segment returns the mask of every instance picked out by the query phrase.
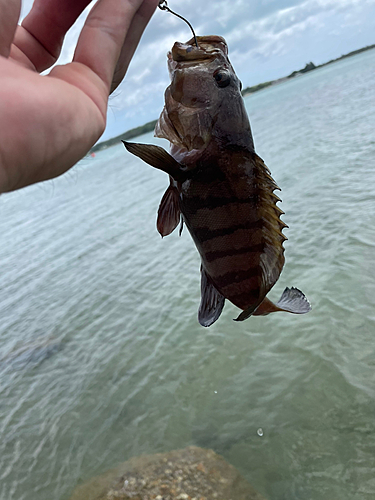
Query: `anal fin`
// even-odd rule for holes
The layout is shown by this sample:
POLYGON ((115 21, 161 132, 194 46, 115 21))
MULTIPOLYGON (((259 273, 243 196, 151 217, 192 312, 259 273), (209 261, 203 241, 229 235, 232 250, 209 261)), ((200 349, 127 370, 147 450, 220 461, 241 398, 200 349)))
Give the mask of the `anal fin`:
POLYGON ((180 221, 180 217, 179 194, 177 189, 172 182, 164 194, 159 206, 158 212, 157 223, 157 229, 162 237, 169 235, 176 228, 180 221))
POLYGON ((225 301, 225 297, 215 288, 205 270, 201 267, 201 301, 198 313, 198 319, 200 324, 205 327, 209 327, 220 317, 225 301))
POLYGON ((249 318, 250 316, 254 314, 254 310, 255 310, 257 306, 255 305, 253 305, 243 311, 238 317, 233 320, 236 321, 243 321, 249 318))

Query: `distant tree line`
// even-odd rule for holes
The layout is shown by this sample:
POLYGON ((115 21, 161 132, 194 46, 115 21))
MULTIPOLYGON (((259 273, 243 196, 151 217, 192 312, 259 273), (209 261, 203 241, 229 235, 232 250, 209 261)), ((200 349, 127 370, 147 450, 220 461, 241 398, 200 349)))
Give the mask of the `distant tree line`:
MULTIPOLYGON (((316 69, 327 65, 345 58, 353 56, 365 51, 371 49, 375 48, 375 44, 373 45, 367 46, 357 50, 351 52, 317 66, 312 62, 307 63, 304 68, 292 72, 287 78, 291 78, 297 76, 295 75, 303 74, 316 69)), ((245 88, 242 92, 243 97, 248 94, 256 92, 265 88, 280 80, 271 80, 273 81, 268 81, 254 86, 245 88)))
POLYGON ((254 86, 248 87, 247 86, 244 90, 243 88, 242 95, 244 96, 248 94, 256 92, 265 88, 273 84, 274 82, 274 80, 270 81, 264 82, 254 86))
POLYGON ((343 55, 338 58, 329 61, 320 65, 315 66, 313 62, 308 63, 303 69, 296 71, 292 72, 288 77, 289 78, 296 76, 298 74, 302 74, 315 69, 320 68, 332 63, 336 62, 345 58, 353 56, 368 50, 371 49, 375 48, 375 43, 374 45, 368 46, 362 48, 348 53, 343 55))
POLYGON ((153 120, 141 126, 131 129, 124 133, 117 136, 106 141, 101 142, 95 145, 90 151, 90 153, 94 153, 101 150, 109 147, 116 144, 120 143, 121 140, 128 140, 139 136, 149 132, 153 131, 158 120, 153 120))

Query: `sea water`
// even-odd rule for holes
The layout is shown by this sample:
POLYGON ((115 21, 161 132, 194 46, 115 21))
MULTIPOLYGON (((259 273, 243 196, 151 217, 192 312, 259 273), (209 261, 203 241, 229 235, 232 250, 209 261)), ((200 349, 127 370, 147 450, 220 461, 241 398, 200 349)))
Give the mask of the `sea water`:
MULTIPOLYGON (((65 500, 77 485, 136 455, 161 452, 193 444, 215 450, 238 469, 267 500, 369 500, 375 498, 375 56, 374 50, 330 65, 246 97, 257 153, 264 159, 281 189, 286 224, 286 265, 270 297, 276 301, 286 285, 301 288, 312 302, 313 311, 303 317, 279 313, 235 323, 239 310, 228 302, 219 320, 207 330, 196 322, 200 291, 199 257, 187 231, 161 239, 155 228, 156 209, 169 180, 165 174, 142 163, 119 145, 83 160, 63 178, 0 196, 0 500, 65 500)), ((167 145, 149 134, 137 140, 167 145)))

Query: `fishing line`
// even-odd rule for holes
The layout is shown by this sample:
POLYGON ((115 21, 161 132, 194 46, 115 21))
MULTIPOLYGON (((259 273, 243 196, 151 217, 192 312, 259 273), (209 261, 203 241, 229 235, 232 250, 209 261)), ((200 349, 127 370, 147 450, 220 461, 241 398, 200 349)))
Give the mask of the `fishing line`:
POLYGON ((181 19, 187 23, 191 30, 192 31, 196 46, 197 46, 198 49, 199 47, 195 33, 193 28, 189 21, 180 15, 171 10, 168 6, 167 1, 168 0, 160 0, 159 3, 158 7, 162 10, 165 10, 181 19))

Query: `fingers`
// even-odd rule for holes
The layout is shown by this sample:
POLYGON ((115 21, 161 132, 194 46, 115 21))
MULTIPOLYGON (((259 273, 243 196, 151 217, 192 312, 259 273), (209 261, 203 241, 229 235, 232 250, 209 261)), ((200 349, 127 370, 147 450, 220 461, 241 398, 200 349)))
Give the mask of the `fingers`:
POLYGON ((158 0, 100 0, 91 11, 80 36, 75 54, 74 61, 82 64, 91 69, 102 80, 109 93, 117 63, 121 55, 121 62, 120 81, 124 74, 145 27, 152 15, 158 3, 158 0))
POLYGON ((90 0, 35 0, 33 8, 23 21, 22 26, 18 28, 15 36, 14 43, 15 48, 11 55, 16 59, 23 63, 33 67, 39 72, 43 71, 55 63, 60 53, 65 34, 85 8, 90 2, 90 0))
POLYGON ((126 36, 114 73, 111 88, 111 93, 115 90, 121 82, 127 70, 143 32, 158 3, 159 2, 143 2, 141 6, 136 13, 133 19, 133 21, 126 36))
POLYGON ((20 13, 21 5, 21 0, 0 0, 0 55, 7 58, 10 54, 10 50, 16 29, 20 13))

